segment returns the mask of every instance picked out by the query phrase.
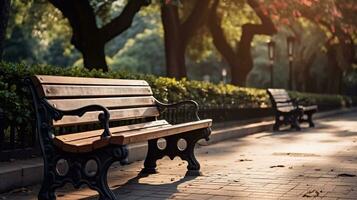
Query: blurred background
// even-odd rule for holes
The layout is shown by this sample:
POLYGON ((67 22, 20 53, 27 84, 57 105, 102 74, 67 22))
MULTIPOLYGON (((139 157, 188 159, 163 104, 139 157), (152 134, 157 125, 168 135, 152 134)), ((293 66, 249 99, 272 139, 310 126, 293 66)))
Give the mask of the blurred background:
POLYGON ((172 77, 179 79, 186 77, 191 80, 202 80, 217 83, 222 82, 242 86, 260 88, 275 87, 307 92, 337 94, 357 95, 357 71, 356 44, 357 2, 353 0, 292 0, 288 1, 268 0, 171 0, 158 1, 136 0, 81 0, 68 2, 57 0, 1 0, 1 37, 0 45, 3 61, 29 64, 47 64, 65 68, 80 67, 100 69, 104 71, 126 71, 130 73, 141 73, 172 77))

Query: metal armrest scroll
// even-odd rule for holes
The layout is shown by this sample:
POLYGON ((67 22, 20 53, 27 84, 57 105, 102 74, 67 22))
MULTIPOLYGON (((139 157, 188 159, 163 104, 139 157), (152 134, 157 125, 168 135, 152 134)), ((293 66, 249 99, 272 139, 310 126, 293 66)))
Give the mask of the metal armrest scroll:
POLYGON ((77 109, 71 110, 61 110, 53 107, 46 102, 45 105, 53 111, 54 115, 54 120, 59 120, 63 118, 63 116, 69 115, 70 116, 76 116, 80 117, 84 115, 86 113, 92 111, 104 111, 98 115, 98 119, 103 127, 104 129, 103 134, 102 132, 101 138, 109 138, 111 135, 109 127, 109 123, 110 115, 109 110, 105 107, 101 105, 95 105, 97 104, 85 106, 77 109))
POLYGON ((194 119, 195 121, 199 121, 200 119, 198 115, 199 106, 198 106, 197 102, 196 102, 192 100, 181 101, 181 102, 170 104, 163 103, 155 99, 156 101, 156 103, 161 113, 167 109, 173 108, 175 109, 179 109, 179 107, 189 105, 193 106, 194 110, 193 109, 194 115, 194 119))

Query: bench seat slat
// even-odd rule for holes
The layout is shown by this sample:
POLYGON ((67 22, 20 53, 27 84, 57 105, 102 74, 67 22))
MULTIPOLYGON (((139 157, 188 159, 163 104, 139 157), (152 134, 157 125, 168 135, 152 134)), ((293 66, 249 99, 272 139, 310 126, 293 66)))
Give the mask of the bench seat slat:
POLYGON ((295 110, 295 107, 291 106, 292 107, 278 107, 277 110, 281 112, 291 112, 295 110))
MULTIPOLYGON (((91 151, 92 149, 92 145, 94 141, 98 141, 97 144, 98 148, 99 148, 108 144, 109 144, 109 141, 101 141, 100 137, 103 132, 103 129, 98 130, 88 131, 72 134, 62 135, 54 137, 54 141, 55 145, 61 148, 64 148, 64 150, 77 152, 77 146, 81 146, 81 151, 91 151), (70 146, 65 144, 71 144, 70 146)), ((137 130, 155 127, 161 126, 170 125, 166 120, 159 120, 157 121, 153 121, 149 122, 130 125, 111 128, 110 129, 111 133, 113 134, 117 134, 121 132, 137 130)))
MULTIPOLYGON (((150 107, 135 108, 125 109, 121 109, 109 110, 110 114, 110 121, 133 119, 134 119, 159 116, 159 112, 157 108, 157 107, 152 106, 150 107)), ((95 112, 89 112, 85 113, 82 117, 74 116, 65 116, 60 120, 52 122, 55 127, 72 125, 83 124, 91 123, 95 122, 99 122, 98 117, 98 115, 102 112, 98 111, 93 111, 95 112)))
POLYGON ((294 106, 294 104, 292 103, 278 103, 277 102, 276 107, 283 107, 294 106))
POLYGON ((53 99, 47 100, 49 104, 58 109, 65 110, 71 110, 80 108, 86 106, 96 104, 103 105, 104 107, 111 108, 115 107, 116 108, 124 107, 145 106, 151 106, 155 105, 155 99, 151 96, 146 96, 142 97, 138 96, 139 97, 124 97, 102 98, 89 98, 67 99, 53 99))
POLYGON ((213 124, 211 119, 205 119, 207 120, 203 120, 173 125, 170 127, 165 127, 155 130, 145 130, 145 129, 141 131, 133 131, 121 133, 119 137, 114 136, 110 139, 111 143, 116 144, 124 144, 135 143, 163 137, 179 133, 182 133, 194 130, 196 130, 209 127, 213 124))
POLYGON ((279 97, 273 96, 275 101, 278 102, 280 101, 283 102, 287 101, 291 101, 292 100, 288 97, 279 97))
MULTIPOLYGON (((99 129, 101 130, 86 131, 73 134, 69 134, 57 136, 56 137, 55 141, 70 142, 99 136, 103 133, 103 129, 99 129)), ((110 128, 110 132, 113 133, 117 133, 125 131, 135 130, 152 127, 170 124, 165 120, 156 120, 158 121, 154 121, 136 124, 131 125, 121 126, 110 128)))
POLYGON ((39 75, 32 77, 32 79, 36 84, 54 84, 85 85, 118 85, 116 86, 124 85, 147 86, 149 85, 146 81, 142 80, 138 80, 118 79, 114 79, 94 78, 76 77, 56 76, 43 75, 39 75))
MULTIPOLYGON (((100 148, 104 147, 111 143, 111 141, 109 140, 102 140, 100 136, 102 131, 102 129, 100 133, 98 136, 85 139, 76 140, 76 141, 67 142, 62 144, 63 150, 71 152, 85 152, 94 150, 100 148)), ((150 127, 148 127, 144 129, 130 130, 131 131, 150 130, 162 128, 171 126, 173 125, 167 124, 165 125, 161 125, 150 127)), ((121 131, 117 133, 113 133, 112 137, 119 136, 123 132, 121 131)))
POLYGON ((149 140, 186 132, 210 127, 213 121, 209 119, 207 120, 203 120, 192 122, 173 125, 163 123, 159 125, 146 127, 146 128, 135 129, 123 131, 128 128, 123 128, 123 130, 118 132, 114 131, 112 132, 112 136, 110 139, 106 140, 101 139, 100 136, 103 130, 97 130, 96 133, 92 132, 92 137, 88 138, 80 139, 83 133, 71 134, 72 138, 69 140, 63 136, 59 136, 54 139, 56 145, 63 149, 64 151, 81 153, 82 152, 89 152, 95 149, 103 147, 109 144, 114 144, 123 145, 131 143, 136 143, 149 140), (82 134, 76 138, 79 140, 73 140, 73 137, 78 134, 82 134))

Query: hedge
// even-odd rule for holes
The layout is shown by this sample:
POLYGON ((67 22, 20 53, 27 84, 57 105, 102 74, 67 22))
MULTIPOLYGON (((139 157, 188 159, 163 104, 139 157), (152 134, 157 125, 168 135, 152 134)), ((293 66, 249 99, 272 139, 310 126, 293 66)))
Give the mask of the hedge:
MULTIPOLYGON (((125 79, 142 79, 148 81, 152 88, 155 97, 159 100, 165 102, 176 102, 182 100, 192 99, 198 102, 200 106, 233 108, 252 108, 267 107, 270 105, 268 96, 264 89, 245 88, 239 87, 228 84, 216 84, 199 81, 191 81, 184 79, 178 81, 172 78, 158 77, 152 75, 132 74, 123 71, 105 73, 101 71, 94 70, 90 71, 82 68, 64 68, 45 65, 38 65, 28 66, 24 64, 8 63, 0 63, 0 105, 9 121, 18 125, 26 125, 33 118, 32 112, 31 97, 27 88, 23 81, 25 77, 37 74, 48 75, 76 76, 85 77, 95 77, 125 79)), ((309 103, 315 103, 319 105, 333 107, 339 107, 350 106, 353 102, 353 98, 339 95, 325 95, 291 92, 292 96, 298 98, 308 98, 309 103)))

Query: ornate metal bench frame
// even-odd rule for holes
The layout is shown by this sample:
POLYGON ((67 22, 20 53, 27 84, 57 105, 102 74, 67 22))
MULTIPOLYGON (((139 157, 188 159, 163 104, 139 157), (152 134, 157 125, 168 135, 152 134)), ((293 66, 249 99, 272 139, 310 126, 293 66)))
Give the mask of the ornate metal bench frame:
MULTIPOLYGON (((29 86, 32 94, 36 117, 37 131, 39 136, 39 140, 44 162, 44 177, 38 197, 39 200, 52 200, 56 199, 55 190, 63 186, 67 183, 71 183, 76 189, 84 184, 99 193, 99 199, 104 200, 113 200, 117 198, 107 185, 107 173, 112 163, 118 161, 122 164, 127 164, 128 150, 126 145, 109 145, 103 148, 97 149, 88 153, 71 153, 63 151, 54 145, 53 140, 55 136, 52 121, 61 119, 65 115, 81 116, 87 112, 92 111, 104 111, 98 117, 104 130, 102 137, 104 139, 110 137, 109 121, 110 115, 109 110, 100 105, 90 105, 79 109, 68 111, 63 111, 55 108, 44 100, 38 97, 35 87, 30 78, 24 79, 29 86), (95 161, 97 169, 94 173, 88 173, 89 163, 95 161), (57 165, 64 165, 66 169, 64 172, 59 170, 57 165)), ((188 162, 188 171, 186 175, 199 175, 200 165, 194 154, 194 147, 198 140, 203 139, 208 140, 211 132, 210 128, 185 133, 168 136, 163 138, 167 141, 166 149, 158 149, 158 139, 153 139, 148 141, 148 153, 144 163, 144 167, 141 173, 156 173, 156 161, 167 155, 172 159, 177 156, 188 162), (185 139, 187 142, 187 148, 180 150, 177 145, 180 139, 185 139)), ((201 120, 198 116, 198 104, 193 101, 186 101, 175 104, 166 104, 156 101, 160 114, 168 109, 177 109, 181 106, 190 105, 194 107, 193 121, 201 120)))

